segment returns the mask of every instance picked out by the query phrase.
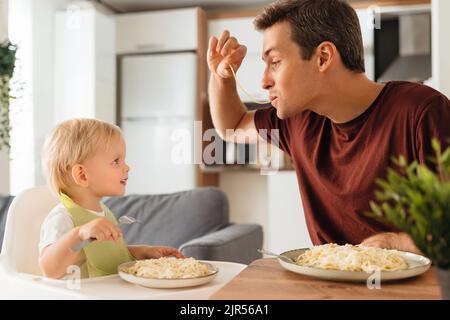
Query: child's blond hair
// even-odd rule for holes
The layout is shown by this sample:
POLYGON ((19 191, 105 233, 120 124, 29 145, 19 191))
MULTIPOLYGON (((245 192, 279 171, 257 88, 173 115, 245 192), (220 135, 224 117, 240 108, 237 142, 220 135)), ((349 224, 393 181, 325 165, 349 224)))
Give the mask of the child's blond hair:
POLYGON ((107 148, 110 144, 113 137, 118 137, 122 138, 122 133, 118 126, 102 121, 94 119, 74 119, 61 122, 51 133, 44 144, 42 152, 42 167, 48 183, 53 192, 58 193, 67 188, 69 185, 72 167, 77 164, 81 163, 94 155, 98 148, 107 148))

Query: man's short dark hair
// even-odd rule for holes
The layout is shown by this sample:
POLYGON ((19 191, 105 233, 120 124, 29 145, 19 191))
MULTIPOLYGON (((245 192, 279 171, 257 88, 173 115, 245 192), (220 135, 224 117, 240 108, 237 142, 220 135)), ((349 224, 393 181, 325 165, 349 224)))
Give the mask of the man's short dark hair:
POLYGON ((279 22, 287 21, 291 28, 291 32, 292 40, 299 45, 303 59, 309 60, 314 53, 318 45, 324 41, 330 41, 335 45, 340 54, 343 64, 349 69, 358 73, 365 72, 364 61, 364 52, 361 31, 359 21, 355 11, 345 0, 280 0, 264 8, 264 10, 254 21, 257 30, 264 30, 279 22))

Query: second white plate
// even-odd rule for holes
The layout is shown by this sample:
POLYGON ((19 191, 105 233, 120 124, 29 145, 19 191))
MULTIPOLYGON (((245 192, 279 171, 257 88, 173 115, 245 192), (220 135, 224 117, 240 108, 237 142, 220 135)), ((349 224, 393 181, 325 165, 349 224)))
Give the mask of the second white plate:
MULTIPOLYGON (((326 280, 340 281, 365 282, 373 273, 324 269, 302 266, 292 263, 286 262, 278 258, 278 261, 284 269, 300 274, 314 277, 326 280)), ((428 258, 408 252, 400 252, 401 256, 407 261, 409 268, 404 270, 392 271, 381 271, 380 274, 381 281, 396 280, 417 276, 427 271, 431 267, 431 262, 428 258)), ((305 248, 301 249, 296 249, 284 252, 280 255, 284 255, 294 259, 307 250, 309 248, 305 248)))

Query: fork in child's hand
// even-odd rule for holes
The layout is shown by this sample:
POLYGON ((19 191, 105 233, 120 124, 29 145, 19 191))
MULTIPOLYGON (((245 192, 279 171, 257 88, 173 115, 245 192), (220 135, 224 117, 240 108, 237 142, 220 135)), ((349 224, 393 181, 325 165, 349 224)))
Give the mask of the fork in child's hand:
MULTIPOLYGON (((79 251, 88 245, 92 242, 96 240, 95 238, 89 238, 91 239, 87 239, 71 247, 71 250, 75 252, 77 252, 79 251)), ((135 223, 139 223, 135 218, 127 216, 121 216, 118 220, 119 225, 129 225, 135 223)))

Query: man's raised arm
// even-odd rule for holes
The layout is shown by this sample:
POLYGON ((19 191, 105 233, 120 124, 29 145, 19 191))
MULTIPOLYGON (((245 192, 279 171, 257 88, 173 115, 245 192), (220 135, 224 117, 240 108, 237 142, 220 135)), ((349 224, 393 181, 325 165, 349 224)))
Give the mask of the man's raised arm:
POLYGON ((224 31, 218 40, 216 37, 211 37, 209 41, 207 60, 211 75, 208 89, 210 106, 210 110, 214 126, 221 138, 227 141, 235 141, 236 135, 227 135, 227 131, 233 130, 238 133, 238 129, 246 130, 246 139, 248 143, 256 143, 258 136, 254 121, 254 112, 249 112, 241 101, 237 92, 236 83, 229 65, 233 66, 235 73, 240 66, 246 54, 247 48, 243 45, 239 44, 236 38, 230 36, 229 31, 224 31))

